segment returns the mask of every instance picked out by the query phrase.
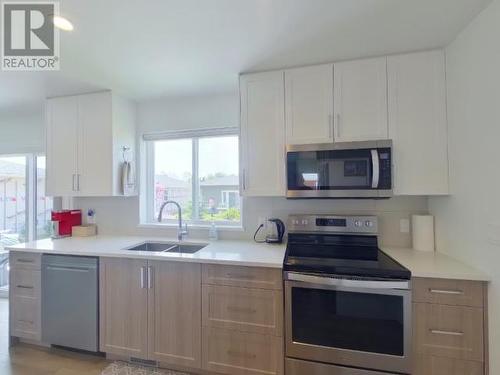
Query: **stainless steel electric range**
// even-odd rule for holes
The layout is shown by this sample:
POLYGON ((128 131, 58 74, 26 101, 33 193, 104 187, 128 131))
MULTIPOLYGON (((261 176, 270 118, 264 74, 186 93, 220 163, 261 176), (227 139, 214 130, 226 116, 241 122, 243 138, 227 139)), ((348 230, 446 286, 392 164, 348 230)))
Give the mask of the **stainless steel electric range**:
POLYGON ((286 351, 286 375, 354 375, 409 374, 411 366, 411 272, 381 251, 378 247, 378 222, 376 216, 319 216, 301 215, 290 217, 288 222, 289 234, 284 266, 286 351))

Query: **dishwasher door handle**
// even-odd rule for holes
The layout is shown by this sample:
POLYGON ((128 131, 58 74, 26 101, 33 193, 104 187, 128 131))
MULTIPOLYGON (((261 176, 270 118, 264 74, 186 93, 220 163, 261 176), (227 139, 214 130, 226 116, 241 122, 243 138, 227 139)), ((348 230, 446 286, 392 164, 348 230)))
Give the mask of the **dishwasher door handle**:
POLYGON ((89 268, 78 267, 60 266, 53 266, 47 265, 46 268, 47 270, 56 271, 60 271, 79 272, 89 272, 92 270, 89 268))

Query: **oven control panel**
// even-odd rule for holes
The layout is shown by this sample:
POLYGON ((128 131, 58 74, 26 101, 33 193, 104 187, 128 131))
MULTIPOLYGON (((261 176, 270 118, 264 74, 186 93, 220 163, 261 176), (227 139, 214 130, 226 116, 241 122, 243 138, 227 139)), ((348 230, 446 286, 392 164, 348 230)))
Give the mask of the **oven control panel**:
POLYGON ((288 219, 288 228, 290 232, 322 232, 341 233, 376 234, 378 233, 378 220, 377 216, 348 216, 326 215, 291 215, 288 219))

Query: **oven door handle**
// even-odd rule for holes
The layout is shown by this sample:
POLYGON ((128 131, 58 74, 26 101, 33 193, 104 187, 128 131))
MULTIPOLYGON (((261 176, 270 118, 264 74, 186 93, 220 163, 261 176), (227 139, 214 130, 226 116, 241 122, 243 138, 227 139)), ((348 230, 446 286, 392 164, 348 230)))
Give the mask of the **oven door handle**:
POLYGON ((326 277, 303 274, 291 272, 285 272, 285 280, 302 282, 319 285, 343 287, 348 288, 382 289, 391 289, 410 290, 410 282, 406 280, 365 280, 349 279, 326 277))
POLYGON ((378 151, 377 149, 372 149, 371 151, 372 171, 372 183, 371 187, 374 189, 377 189, 379 184, 380 174, 379 156, 378 151))

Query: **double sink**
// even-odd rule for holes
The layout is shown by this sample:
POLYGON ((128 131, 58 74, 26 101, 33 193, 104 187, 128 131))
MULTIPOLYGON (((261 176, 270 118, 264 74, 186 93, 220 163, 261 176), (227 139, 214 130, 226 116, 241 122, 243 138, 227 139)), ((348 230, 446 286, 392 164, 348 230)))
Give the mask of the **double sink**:
POLYGON ((170 242, 155 242, 148 241, 126 248, 125 250, 135 251, 154 252, 176 253, 193 254, 197 252, 207 246, 206 244, 195 245, 193 244, 182 244, 170 242))

